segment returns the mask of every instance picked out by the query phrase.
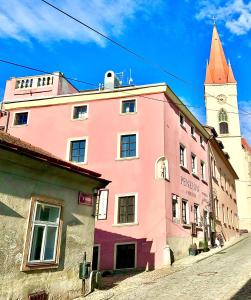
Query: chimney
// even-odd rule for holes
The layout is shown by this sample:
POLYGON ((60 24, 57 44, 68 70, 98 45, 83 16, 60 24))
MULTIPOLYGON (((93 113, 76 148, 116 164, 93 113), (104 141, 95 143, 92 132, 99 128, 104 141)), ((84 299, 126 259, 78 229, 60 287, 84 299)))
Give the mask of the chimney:
POLYGON ((116 75, 113 71, 108 71, 105 73, 104 82, 104 89, 115 90, 113 89, 121 86, 121 82, 120 81, 116 75))

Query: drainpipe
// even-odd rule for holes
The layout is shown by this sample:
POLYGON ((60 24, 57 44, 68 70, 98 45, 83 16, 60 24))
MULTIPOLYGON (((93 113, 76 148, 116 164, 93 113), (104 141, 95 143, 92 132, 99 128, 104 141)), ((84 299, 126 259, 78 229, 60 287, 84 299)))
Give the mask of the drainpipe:
POLYGON ((8 111, 4 111, 3 108, 3 99, 0 104, 1 104, 0 107, 0 118, 3 117, 7 116, 6 122, 5 125, 5 132, 7 132, 8 128, 10 113, 8 111))
MULTIPOLYGON (((208 140, 208 153, 209 171, 209 183, 210 197, 210 202, 211 214, 213 218, 213 226, 215 229, 215 208, 213 194, 212 177, 212 169, 210 156, 211 144, 211 139, 213 139, 213 135, 212 134, 208 140)), ((210 214, 209 216, 210 224, 209 222, 211 246, 215 245, 214 244, 214 241, 212 235, 212 230, 211 225, 210 214)))

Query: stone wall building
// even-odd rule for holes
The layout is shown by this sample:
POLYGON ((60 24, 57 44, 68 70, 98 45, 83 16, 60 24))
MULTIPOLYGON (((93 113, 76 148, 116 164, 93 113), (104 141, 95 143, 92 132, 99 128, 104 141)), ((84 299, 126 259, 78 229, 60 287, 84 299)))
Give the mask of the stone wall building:
POLYGON ((33 146, 5 133, 0 133, 0 267, 0 300, 14 299, 27 300, 30 294, 44 291, 52 299, 72 299, 81 295, 82 282, 79 278, 79 263, 83 261, 84 251, 87 255, 87 260, 91 261, 94 236, 94 208, 92 204, 94 189, 104 188, 109 182, 101 178, 99 174, 64 161, 39 148, 33 146), (82 198, 86 196, 86 203, 79 202, 79 195, 81 191, 82 198))

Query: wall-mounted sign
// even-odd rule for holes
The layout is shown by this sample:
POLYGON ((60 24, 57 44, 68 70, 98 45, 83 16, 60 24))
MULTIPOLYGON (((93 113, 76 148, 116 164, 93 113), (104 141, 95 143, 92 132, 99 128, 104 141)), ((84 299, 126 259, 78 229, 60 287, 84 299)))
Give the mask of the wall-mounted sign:
POLYGON ((93 204, 93 198, 92 194, 82 193, 84 192, 79 192, 78 201, 79 205, 85 205, 92 206, 93 204))
POLYGON ((108 199, 109 194, 109 190, 107 189, 103 189, 99 191, 98 211, 97 215, 97 219, 100 220, 106 220, 107 218, 108 199))

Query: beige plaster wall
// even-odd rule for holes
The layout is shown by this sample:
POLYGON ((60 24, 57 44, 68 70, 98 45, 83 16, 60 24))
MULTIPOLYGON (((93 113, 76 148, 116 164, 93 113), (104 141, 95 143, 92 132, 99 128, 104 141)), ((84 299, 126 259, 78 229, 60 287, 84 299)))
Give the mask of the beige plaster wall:
POLYGON ((214 202, 217 198, 218 202, 218 214, 217 209, 215 206, 216 228, 216 233, 221 233, 226 241, 230 239, 239 235, 239 224, 237 204, 236 197, 235 177, 228 165, 225 162, 225 160, 215 147, 210 142, 210 155, 215 159, 216 165, 215 176, 212 177, 212 182, 213 194, 214 202), (223 217, 223 212, 222 205, 224 205, 225 223, 223 217), (227 207, 229 211, 229 220, 227 220, 227 207), (233 215, 233 224, 231 218, 231 210, 233 215), (228 183, 226 190, 225 177, 228 183))
POLYGON ((83 180, 82 176, 76 175, 64 170, 52 167, 45 163, 41 163, 16 154, 4 151, 0 148, 0 267, 0 300, 17 299, 28 299, 28 294, 43 290, 49 291, 49 299, 71 299, 80 295, 81 291, 81 281, 78 277, 79 264, 82 260, 84 251, 87 251, 87 260, 92 261, 92 255, 94 224, 93 212, 92 207, 78 205, 78 191, 92 192, 92 188, 98 185, 94 180, 83 180), (37 194, 64 200, 63 226, 60 259, 58 268, 54 270, 46 270, 23 272, 20 271, 26 234, 31 197, 32 194, 37 194))

